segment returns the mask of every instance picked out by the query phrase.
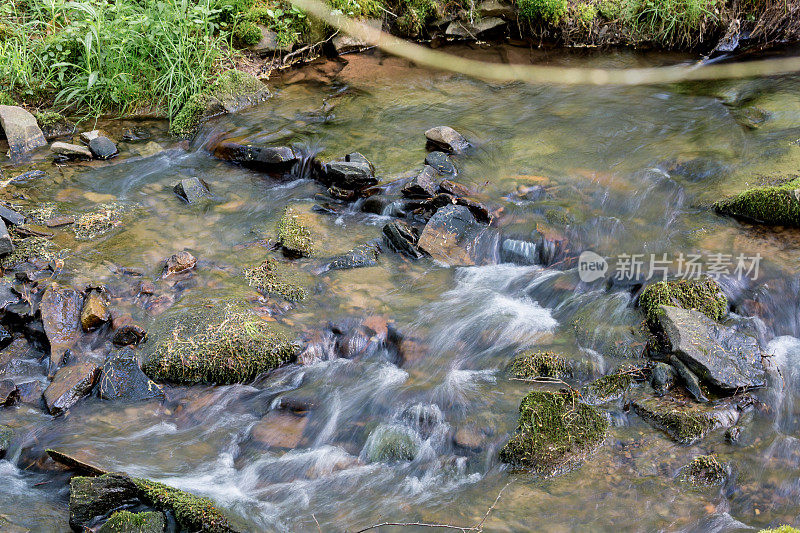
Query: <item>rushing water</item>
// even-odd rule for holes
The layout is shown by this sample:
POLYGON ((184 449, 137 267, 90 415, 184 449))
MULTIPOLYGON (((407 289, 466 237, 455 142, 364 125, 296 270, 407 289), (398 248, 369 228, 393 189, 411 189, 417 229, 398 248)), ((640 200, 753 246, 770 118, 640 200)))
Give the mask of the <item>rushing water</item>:
MULTIPOLYGON (((264 306, 242 278, 241 269, 257 265, 268 252, 264 245, 286 204, 310 212, 322 188, 310 180, 285 183, 212 159, 203 144, 220 133, 254 142, 299 145, 325 159, 358 150, 372 160, 384 182, 420 168, 425 155, 423 131, 434 125, 450 124, 475 143, 475 154, 459 161, 459 178, 497 211, 494 258, 501 258, 501 239, 527 240, 535 227, 567 237, 572 251, 592 250, 604 256, 639 253, 762 254, 758 281, 722 280, 738 313, 757 316, 765 351, 773 353, 785 383, 756 393, 767 408, 754 411, 741 445, 727 445, 720 430, 691 446, 678 445, 617 404, 610 407, 613 426, 603 448, 577 471, 543 481, 507 472, 496 454, 515 427, 518 402, 530 386, 509 380, 503 370, 518 349, 555 349, 600 375, 630 358, 631 328, 640 322, 628 289, 580 284, 576 270, 495 261, 469 268, 447 268, 426 259, 410 262, 391 252, 381 255, 378 266, 315 275, 310 298, 276 318, 297 331, 317 331, 328 322, 380 315, 421 347, 418 356, 400 365, 382 348, 365 356, 286 367, 250 385, 169 387, 167 401, 122 406, 88 398, 57 419, 30 405, 0 410, 0 421, 17 429, 14 446, 0 466, 0 519, 32 532, 67 530, 68 487, 64 476, 27 467, 25 459, 48 447, 74 452, 105 467, 155 479, 212 498, 248 531, 353 531, 381 521, 426 521, 468 526, 480 521, 502 488, 511 481, 485 525, 491 531, 565 530, 734 531, 785 523, 800 526, 800 315, 798 311, 798 231, 761 229, 714 215, 707 207, 717 198, 760 180, 785 176, 800 171, 800 80, 791 77, 730 83, 628 88, 563 88, 491 83, 417 69, 398 59, 355 56, 331 84, 308 83, 277 84, 276 95, 259 107, 211 122, 190 146, 169 140, 161 123, 143 124, 166 150, 140 156, 144 143, 125 145, 115 161, 54 167, 40 155, 32 164, 50 177, 6 188, 6 198, 22 205, 57 201, 58 212, 78 213, 111 201, 137 205, 120 229, 90 241, 77 241, 69 231, 56 231, 55 243, 69 250, 60 280, 77 286, 104 282, 115 296, 113 304, 149 326, 164 309, 202 299, 219 302, 236 297, 264 306), (122 269, 138 269, 154 280, 164 257, 186 248, 200 260, 191 281, 160 289, 162 296, 144 306, 135 296, 138 279, 122 269), (679 469, 697 454, 712 452, 731 465, 732 475, 723 487, 691 489, 676 479, 679 469), (210 183, 216 201, 200 209, 182 204, 170 190, 179 177, 198 176, 210 183), (375 461, 385 435, 400 435, 419 450, 411 461, 375 461), (755 130, 740 126, 724 97, 766 110, 769 119, 755 130), (302 423, 275 408, 292 398, 312 404, 302 423), (265 431, 298 443, 292 450, 262 446, 254 436, 265 431), (537 202, 519 199, 518 189, 543 184, 550 194, 537 202)), ((335 215, 312 213, 325 258, 379 236, 386 218, 349 209, 335 215)), ((594 55, 558 55, 548 59, 563 64, 620 67, 665 64, 682 58, 613 52, 594 55)), ((320 258, 300 262, 308 274, 318 270, 320 258)), ((114 135, 132 124, 111 122, 105 125, 114 135)), ((32 362, 17 369, 27 376, 41 371, 32 362)), ((29 168, 3 166, 8 178, 29 168)), ((503 54, 524 57, 528 52, 508 48, 503 54)))

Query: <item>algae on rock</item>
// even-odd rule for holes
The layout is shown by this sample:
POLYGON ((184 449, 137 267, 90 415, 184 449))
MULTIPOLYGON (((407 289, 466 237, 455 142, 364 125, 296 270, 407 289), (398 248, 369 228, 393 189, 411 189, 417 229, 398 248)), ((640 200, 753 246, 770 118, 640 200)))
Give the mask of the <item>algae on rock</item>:
POLYGON ((101 204, 96 210, 82 214, 75 220, 74 229, 76 238, 81 239, 91 239, 97 236, 104 234, 121 225, 123 221, 123 214, 128 211, 132 207, 117 203, 101 204))
POLYGON ((307 290, 300 283, 300 276, 290 270, 290 266, 273 258, 266 260, 258 266, 253 268, 244 270, 244 275, 250 286, 265 292, 279 295, 288 301, 297 302, 304 300, 308 294, 307 290))
POLYGON ((656 282, 649 285, 644 289, 639 299, 639 304, 645 315, 648 325, 656 332, 659 327, 659 317, 664 311, 659 307, 663 305, 698 310, 714 321, 718 321, 726 315, 728 307, 728 302, 718 283, 710 277, 696 280, 688 279, 682 279, 656 282))
POLYGON ((158 482, 144 479, 133 479, 132 481, 141 492, 140 497, 148 504, 165 511, 170 511, 174 514, 177 521, 185 530, 209 533, 230 533, 236 531, 229 523, 227 519, 210 499, 194 495, 158 482))
POLYGON ((143 512, 135 513, 125 510, 114 512, 109 519, 103 524, 98 533, 163 533, 166 526, 166 522, 163 513, 159 512, 143 512))
POLYGON ((554 352, 548 351, 539 351, 529 350, 516 356, 509 367, 510 372, 515 378, 524 379, 530 379, 543 377, 549 378, 559 379, 572 376, 572 370, 568 361, 560 355, 554 352))
POLYGON ((763 223, 770 225, 780 225, 796 227, 800 226, 800 178, 796 178, 781 185, 756 187, 748 189, 732 197, 717 201, 713 207, 719 213, 763 223))
POLYGON ((278 223, 277 230, 279 243, 285 251, 294 256, 309 256, 313 255, 314 249, 314 243, 309 229, 303 222, 301 215, 295 213, 289 206, 284 211, 278 223))
POLYGON ((523 398, 519 408, 520 414, 516 433, 500 452, 500 460, 515 467, 528 469, 537 475, 548 476, 567 471, 578 466, 602 444, 609 425, 608 418, 595 408, 580 402, 578 394, 570 389, 557 392, 533 391, 523 398))
POLYGON ((702 455, 696 457, 687 465, 683 469, 681 477, 683 481, 697 486, 706 485, 716 485, 722 483, 726 478, 725 467, 719 461, 715 455, 702 455))

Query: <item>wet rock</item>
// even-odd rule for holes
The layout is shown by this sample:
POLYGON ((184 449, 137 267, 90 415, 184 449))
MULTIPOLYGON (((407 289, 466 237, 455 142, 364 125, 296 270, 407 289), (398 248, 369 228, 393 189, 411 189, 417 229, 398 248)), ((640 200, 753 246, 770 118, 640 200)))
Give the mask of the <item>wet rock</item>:
POLYGON ((358 268, 374 266, 378 264, 377 260, 380 253, 380 241, 376 240, 360 245, 340 256, 333 258, 324 268, 325 271, 330 270, 338 270, 358 268))
POLYGON ((18 383, 17 386, 20 396, 19 402, 27 404, 36 405, 37 406, 41 404, 43 394, 47 384, 38 379, 18 383))
POLYGON ((187 271, 195 267, 197 260, 192 254, 187 251, 180 251, 166 259, 163 271, 163 276, 166 277, 175 274, 187 271))
POLYGON ((448 126, 437 126, 426 131, 425 136, 428 142, 440 149, 453 153, 464 153, 470 146, 468 142, 462 135, 452 128, 448 126))
POLYGON ((345 155, 341 160, 345 162, 352 163, 356 163, 369 166, 370 170, 373 175, 375 174, 375 168, 371 161, 363 154, 359 152, 352 152, 352 153, 345 155))
POLYGON ((402 425, 388 424, 381 424, 374 429, 367 440, 362 455, 368 462, 379 462, 412 461, 417 454, 421 444, 419 436, 410 429, 402 425))
POLYGON ((542 264, 542 259, 540 253, 540 249, 535 242, 509 238, 502 241, 501 248, 501 261, 527 265, 542 264))
POLYGON ((724 326, 715 322, 699 311, 682 309, 677 307, 662 306, 663 313, 659 318, 669 344, 669 349, 684 363, 705 382, 719 389, 727 391, 742 390, 764 386, 766 382, 764 369, 762 365, 760 348, 756 339, 739 331, 733 327, 724 326))
POLYGON ((673 354, 670 358, 670 363, 680 378, 684 386, 691 396, 695 401, 704 402, 708 401, 701 388, 700 381, 698 377, 685 365, 676 357, 673 354))
POLYGON ((645 314, 648 325, 653 332, 657 334, 661 331, 659 318, 662 313, 661 306, 673 306, 685 309, 696 309, 715 321, 719 320, 727 314, 728 306, 727 299, 719 283, 709 277, 700 279, 681 279, 657 282, 649 284, 642 292, 639 298, 639 305, 645 314))
POLYGON ((448 155, 439 151, 432 151, 427 154, 425 160, 425 164, 431 167, 440 174, 450 175, 454 176, 458 171, 448 155))
POLYGON ((582 403, 573 391, 565 391, 556 392, 534 391, 524 397, 520 405, 520 414, 516 433, 500 452, 500 460, 517 468, 523 468, 542 476, 550 476, 570 470, 578 466, 600 446, 605 438, 609 423, 607 417, 595 408, 582 403))
POLYGON ((138 499, 139 491, 135 483, 125 474, 110 473, 95 477, 85 477, 79 476, 73 477, 70 481, 69 523, 75 530, 82 530, 92 522, 96 517, 103 517, 115 510, 138 499))
POLYGON ((156 290, 156 286, 152 281, 148 280, 144 280, 139 284, 138 291, 138 295, 150 295, 155 294, 156 290))
POLYGON ((291 169, 300 159, 290 147, 272 147, 249 145, 245 145, 229 141, 223 141, 216 145, 212 151, 214 157, 226 161, 239 163, 246 167, 259 171, 270 173, 285 172, 291 169))
POLYGON ((75 217, 70 215, 65 216, 59 216, 53 217, 47 220, 44 224, 49 228, 53 228, 65 226, 70 225, 75 223, 75 217))
POLYGON ((26 217, 5 205, 0 204, 0 218, 8 224, 13 225, 23 225, 26 221, 26 217))
POLYGON ((9 427, 4 425, 0 425, 0 459, 4 458, 7 452, 10 447, 13 436, 13 430, 9 427))
POLYGON ((94 476, 100 476, 110 473, 73 455, 70 455, 60 451, 52 449, 46 449, 45 451, 50 458, 59 465, 65 467, 71 471, 77 472, 81 475, 94 476))
POLYGON ((122 135, 122 140, 129 143, 134 143, 143 141, 147 140, 151 138, 151 134, 147 130, 140 128, 129 128, 124 131, 122 135))
POLYGON ((718 428, 727 428, 736 424, 739 419, 741 410, 751 403, 750 397, 729 398, 718 402, 700 404, 679 395, 673 391, 661 397, 655 397, 646 390, 642 389, 634 393, 629 404, 639 416, 658 429, 663 431, 677 442, 684 444, 691 444, 703 438, 711 431, 718 428))
POLYGON ((421 172, 402 188, 401 192, 405 196, 411 198, 429 198, 434 196, 437 191, 437 185, 435 181, 436 175, 436 171, 432 166, 426 165, 421 172))
POLYGON ((84 330, 88 332, 101 326, 110 320, 110 313, 108 309, 108 303, 104 292, 96 290, 90 290, 85 298, 80 318, 81 324, 84 330))
POLYGON ((135 346, 142 342, 146 337, 147 333, 145 329, 137 324, 131 323, 126 323, 115 327, 114 333, 112 337, 112 343, 117 346, 135 346))
POLYGON ((9 254, 13 252, 15 248, 7 229, 4 221, 0 219, 0 256, 9 254))
POLYGON ((453 436, 453 443, 456 448, 473 453, 479 453, 483 447, 483 437, 480 432, 473 428, 469 427, 460 427, 453 436))
POLYGON ((404 254, 414 259, 418 259, 424 256, 417 245, 418 239, 417 232, 406 222, 397 220, 389 223, 384 226, 382 230, 383 235, 388 245, 393 251, 404 254))
POLYGON ((8 156, 13 159, 18 158, 35 149, 46 145, 47 144, 43 134, 34 116, 22 108, 15 106, 0 105, 0 123, 7 139, 9 146, 8 156))
POLYGON ((650 383, 656 394, 660 396, 669 391, 673 385, 676 377, 676 373, 673 367, 663 362, 657 362, 652 367, 651 372, 650 383))
POLYGON ((547 191, 545 187, 541 185, 535 185, 531 186, 519 186, 515 196, 521 200, 531 201, 535 201, 539 200, 543 198, 547 195, 547 191))
POLYGON ((287 412, 271 412, 254 425, 251 431, 251 439, 262 447, 271 448, 291 449, 299 447, 303 441, 303 433, 308 423, 309 418, 305 416, 300 416, 287 412))
POLYGON ((100 374, 100 367, 92 362, 70 364, 59 369, 55 374, 52 381, 43 394, 48 411, 53 415, 59 415, 74 405, 83 397, 89 394, 96 383, 100 374))
POLYGON ((118 154, 118 149, 115 143, 110 138, 100 135, 88 141, 88 147, 95 159, 106 160, 110 159, 118 154))
POLYGON ((742 430, 740 426, 736 425, 727 429, 725 433, 725 440, 730 444, 738 444, 741 438, 742 430))
POLYGON ((475 39, 482 35, 499 31, 507 26, 507 21, 497 17, 490 16, 483 17, 473 23, 465 20, 458 20, 451 22, 445 30, 445 34, 452 37, 475 39))
POLYGON ((481 227, 467 207, 459 205, 449 205, 439 209, 430 219, 421 233, 418 244, 419 248, 430 255, 433 259, 450 266, 466 266, 475 264, 475 250, 477 243, 477 238, 481 232, 481 227))
POLYGON ((43 112, 35 115, 47 142, 57 138, 73 136, 76 130, 76 125, 58 113, 54 112, 43 112))
POLYGON ((0 381, 0 406, 11 406, 19 400, 20 394, 16 384, 11 380, 5 379, 0 381))
POLYGON ((173 191, 190 205, 200 203, 211 197, 211 195, 208 184, 203 180, 196 177, 189 178, 185 178, 180 181, 173 187, 173 191))
POLYGON ((277 225, 278 240, 285 254, 290 257, 307 257, 313 255, 315 246, 310 230, 303 215, 295 213, 290 207, 286 207, 277 225))
POLYGON ((581 397, 588 405, 599 405, 622 398, 634 382, 635 375, 635 371, 630 371, 620 369, 600 378, 584 386, 580 390, 581 397))
POLYGON ((166 527, 166 522, 164 514, 160 512, 145 512, 133 513, 126 510, 113 512, 108 521, 103 524, 97 533, 163 533, 166 527))
POLYGON ((462 197, 471 196, 472 192, 469 188, 462 184, 451 180, 446 179, 441 181, 438 188, 438 192, 449 194, 455 197, 462 197))
POLYGON ((100 398, 105 400, 140 401, 155 399, 160 400, 164 399, 164 393, 162 388, 147 377, 141 369, 135 353, 129 347, 108 356, 102 368, 98 390, 100 398))
POLYGON ((74 346, 80 337, 81 321, 81 312, 83 305, 83 296, 75 289, 61 286, 53 282, 44 292, 39 307, 46 336, 50 344, 50 373, 54 372, 56 368, 62 364, 68 351, 74 346))
POLYGON ((50 147, 51 151, 57 155, 65 157, 67 159, 74 159, 89 160, 93 158, 93 155, 89 149, 85 147, 69 143, 61 142, 55 142, 50 147))
POLYGON ((770 119, 770 113, 760 108, 753 106, 735 109, 731 111, 731 115, 738 124, 748 129, 754 130, 759 128, 770 119))
POLYGON ((487 206, 475 199, 467 197, 458 197, 456 200, 456 204, 466 206, 478 222, 485 224, 490 224, 493 217, 487 206))
POLYGON ((711 486, 723 483, 727 477, 725 468, 714 455, 704 455, 696 457, 687 465, 682 470, 681 476, 682 480, 696 486, 711 486))
POLYGON ((775 186, 754 187, 731 197, 716 202, 713 207, 718 213, 769 225, 778 225, 794 227, 800 226, 800 177, 783 184, 775 186))
POLYGON ((237 533, 236 529, 231 527, 226 517, 215 505, 210 499, 197 496, 161 483, 135 477, 134 482, 139 491, 139 498, 145 503, 155 508, 172 514, 175 518, 183 531, 223 533, 237 533))
POLYGON ((335 186, 341 189, 359 191, 377 185, 378 181, 374 176, 374 172, 371 166, 368 162, 357 160, 349 161, 333 161, 324 166, 322 180, 326 185, 335 186))
POLYGON ((109 134, 102 130, 96 129, 91 131, 81 132, 79 136, 81 142, 88 146, 92 140, 102 137, 110 138, 109 134))

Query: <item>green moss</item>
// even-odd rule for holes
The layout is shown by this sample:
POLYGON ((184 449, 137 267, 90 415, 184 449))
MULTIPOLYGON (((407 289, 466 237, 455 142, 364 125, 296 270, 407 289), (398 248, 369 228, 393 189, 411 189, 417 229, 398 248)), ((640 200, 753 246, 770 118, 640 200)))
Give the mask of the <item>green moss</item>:
POLYGON ((599 447, 605 438, 608 427, 608 418, 596 409, 580 402, 577 393, 569 389, 557 392, 533 391, 523 398, 519 410, 520 414, 516 433, 500 452, 500 460, 516 467, 526 468, 539 475, 547 476, 568 470, 577 466, 599 447))
POLYGON ((286 264, 271 258, 265 261, 260 265, 251 269, 244 270, 244 275, 250 286, 255 287, 260 290, 265 292, 279 295, 287 300, 295 302, 304 300, 307 296, 307 291, 297 283, 296 276, 293 277, 286 264))
POLYGON ((229 533, 235 531, 230 525, 227 519, 210 499, 196 496, 191 494, 160 483, 144 479, 132 479, 135 484, 141 492, 142 499, 148 504, 158 509, 172 512, 180 526, 186 530, 210 533, 229 533))
POLYGON ((566 17, 569 5, 568 0, 517 0, 517 4, 520 18, 530 21, 536 21, 540 20, 551 25, 557 25, 566 17))
POLYGON ((265 26, 276 33, 278 46, 286 47, 298 42, 301 36, 310 32, 310 26, 306 14, 298 8, 287 2, 273 1, 263 4, 257 5, 245 15, 246 19, 265 26))
POLYGON ((400 32, 405 35, 414 36, 418 35, 424 27, 427 21, 432 18, 437 14, 438 6, 435 0, 401 0, 400 5, 400 14, 396 22, 397 27, 400 32))
POLYGON ((714 209, 719 213, 772 225, 781 225, 795 227, 800 227, 800 177, 781 185, 751 188, 733 197, 721 200, 714 204, 714 209))
POLYGON ((220 100, 252 95, 265 91, 265 86, 260 80, 251 74, 238 70, 233 69, 224 72, 218 76, 211 89, 211 95, 220 100))
POLYGON ((380 16, 383 12, 381 1, 371 0, 327 0, 333 10, 338 10, 343 14, 353 18, 360 19, 380 16))
POLYGON ((261 30, 256 24, 245 19, 237 24, 233 32, 234 41, 238 47, 245 47, 257 44, 261 39, 261 30))
POLYGON ((47 111, 43 112, 39 112, 33 113, 40 127, 44 127, 53 126, 66 121, 65 117, 61 114, 57 112, 51 111, 47 111))
POLYGON ((695 457, 684 469, 681 476, 684 481, 693 485, 716 485, 723 482, 726 476, 724 467, 714 455, 704 455, 695 457))
POLYGON ((588 3, 578 3, 572 7, 572 16, 577 24, 585 28, 590 28, 598 13, 598 9, 595 5, 588 3))
POLYGON ((164 515, 160 512, 148 512, 134 513, 124 510, 113 513, 100 529, 98 533, 163 533, 165 526, 165 522, 164 515))
POLYGON ((412 461, 419 450, 420 445, 419 438, 409 429, 403 426, 384 424, 380 424, 372 433, 365 446, 367 459, 371 462, 394 461, 412 461))
POLYGON ((528 379, 542 377, 554 378, 559 379, 571 376, 572 372, 569 363, 561 356, 553 352, 531 351, 533 350, 517 355, 514 359, 510 366, 509 370, 514 377, 524 379, 528 379))
POLYGON ((574 222, 574 218, 565 210, 561 209, 548 209, 545 213, 545 219, 551 224, 557 225, 564 226, 568 225, 574 222))
POLYGON ((294 214, 290 207, 287 207, 278 223, 277 230, 279 243, 285 251, 292 255, 301 256, 309 256, 313 255, 314 249, 314 245, 310 230, 303 224, 300 215, 294 214))
POLYGON ((4 91, 0 91, 0 105, 16 106, 17 104, 13 97, 9 93, 4 91))
POLYGON ((621 0, 602 0, 596 4, 599 15, 609 21, 618 19, 622 13, 622 5, 621 0))
POLYGON ((595 405, 600 404, 619 399, 631 385, 634 381, 634 374, 624 371, 618 371, 604 376, 581 388, 580 393, 583 400, 590 404, 595 405))
POLYGON ((661 398, 648 398, 640 398, 632 403, 635 411, 643 418, 656 427, 666 432, 671 437, 682 444, 691 444, 705 436, 708 432, 717 427, 718 422, 713 413, 705 411, 695 404, 688 402, 677 402, 671 401, 665 397, 661 398))
POLYGON ((293 359, 296 354, 296 346, 264 321, 248 310, 229 305, 216 320, 204 320, 193 313, 182 317, 170 324, 161 341, 156 345, 142 368, 152 380, 164 380, 181 383, 208 383, 227 384, 249 381, 259 374, 273 369, 293 359))
POLYGON ((762 529, 757 533, 800 533, 799 529, 787 525, 783 525, 776 528, 768 529, 762 529))
POLYGON ((727 299, 717 282, 709 277, 697 280, 680 280, 663 281, 651 284, 646 287, 639 298, 639 304, 645 315, 648 324, 653 331, 659 331, 659 315, 663 313, 659 306, 663 305, 698 310, 713 320, 718 321, 726 315, 728 307, 727 299))
POLYGON ((195 94, 190 97, 178 113, 173 119, 170 125, 170 134, 177 136, 188 136, 195 132, 202 121, 208 104, 211 98, 208 94, 195 94))

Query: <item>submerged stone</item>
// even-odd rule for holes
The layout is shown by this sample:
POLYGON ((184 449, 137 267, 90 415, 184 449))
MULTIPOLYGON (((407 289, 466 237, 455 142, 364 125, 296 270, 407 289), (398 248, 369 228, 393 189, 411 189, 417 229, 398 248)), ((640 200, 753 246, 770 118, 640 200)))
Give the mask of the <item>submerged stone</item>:
POLYGON ((53 282, 45 291, 39 305, 43 326, 50 345, 50 371, 52 372, 63 363, 65 354, 75 345, 79 338, 81 325, 80 321, 83 304, 83 297, 79 292, 72 288, 61 286, 53 282))
POLYGON ((251 269, 244 269, 244 275, 251 287, 255 287, 264 292, 278 295, 289 301, 295 302, 302 301, 308 296, 308 292, 302 285, 299 273, 292 271, 290 265, 271 258, 266 260, 260 265, 251 269))
POLYGON ((97 533, 163 533, 165 529, 166 525, 164 514, 160 512, 145 512, 133 513, 123 509, 112 514, 108 521, 103 524, 97 533))
POLYGON ((101 326, 110 320, 110 314, 107 299, 104 292, 96 290, 90 290, 85 298, 80 318, 81 324, 84 330, 88 332, 101 326))
POLYGON ((203 180, 196 177, 189 178, 185 178, 180 181, 173 187, 173 191, 190 205, 201 203, 211 197, 211 195, 208 184, 203 180))
POLYGON ((9 146, 9 158, 16 159, 35 149, 46 145, 47 143, 41 130, 34 116, 27 111, 17 106, 0 105, 0 123, 7 139, 9 146))
POLYGON ((149 379, 141 369, 135 353, 131 349, 127 348, 118 352, 110 354, 107 358, 102 368, 98 390, 100 398, 107 400, 139 401, 164 398, 164 393, 162 387, 149 379))
POLYGON ((475 259, 477 239, 483 228, 475 219, 471 212, 467 207, 459 205, 448 205, 439 209, 430 219, 421 233, 418 244, 419 248, 427 253, 434 259, 450 266, 469 266, 475 264, 475 259))
POLYGON ((710 319, 704 314, 694 310, 687 310, 676 307, 661 306, 663 313, 659 318, 671 351, 705 382, 715 387, 726 391, 743 390, 764 386, 767 382, 761 359, 762 355, 757 340, 733 327, 724 326, 710 319))
POLYGON ((470 146, 467 140, 453 128, 448 126, 438 126, 430 129, 425 132, 425 137, 429 143, 439 148, 452 153, 464 153, 470 146))
POLYGON ((757 187, 746 190, 732 197, 717 201, 714 205, 714 209, 719 213, 769 225, 779 225, 795 227, 800 227, 800 177, 781 185, 757 187))
POLYGON ((605 438, 609 423, 607 417, 595 408, 580 402, 579 396, 573 391, 564 390, 557 392, 533 391, 523 398, 519 408, 520 414, 516 433, 500 452, 500 460, 517 468, 523 468, 542 476, 550 476, 570 470, 578 466, 600 446, 605 438))
POLYGON ((277 226, 278 240, 283 249, 289 256, 306 257, 313 255, 314 251, 314 243, 310 231, 299 214, 295 214, 291 208, 287 207, 279 221, 277 226))
POLYGON ((510 372, 514 377, 522 379, 532 379, 542 377, 559 379, 571 376, 572 372, 571 366, 567 360, 560 355, 554 352, 546 352, 530 350, 516 356, 510 366, 510 372))
POLYGON ((600 378, 584 386, 580 389, 580 393, 583 400, 590 405, 597 405, 620 399, 634 382, 637 372, 640 373, 639 369, 618 369, 618 370, 600 378))
POLYGON ((418 435, 409 428, 401 425, 389 424, 382 424, 375 428, 368 438, 362 453, 369 462, 412 461, 417 454, 421 443, 418 435))
POLYGON ((330 260, 323 270, 340 270, 367 267, 378 265, 377 259, 381 252, 379 241, 377 240, 365 243, 356 247, 344 254, 330 260))
POLYGON ((74 405, 83 397, 89 394, 97 381, 100 374, 100 368, 97 364, 90 362, 76 363, 60 368, 55 374, 52 381, 45 391, 43 395, 48 411, 53 415, 59 415, 74 405))
POLYGON ((426 165, 432 168, 440 174, 442 174, 454 176, 458 171, 448 155, 439 151, 432 151, 426 155, 425 161, 426 165))
POLYGON ((77 472, 83 475, 92 476, 101 476, 110 472, 83 461, 75 457, 53 449, 46 449, 45 451, 52 460, 60 465, 65 467, 70 470, 77 472))
POLYGON ((696 486, 711 486, 720 484, 724 482, 726 478, 726 473, 724 465, 713 455, 702 455, 696 457, 687 465, 682 470, 681 479, 686 482, 696 486))
POLYGON ((187 271, 192 269, 195 267, 197 260, 192 254, 187 251, 180 251, 166 259, 163 270, 163 276, 165 277, 187 271))

